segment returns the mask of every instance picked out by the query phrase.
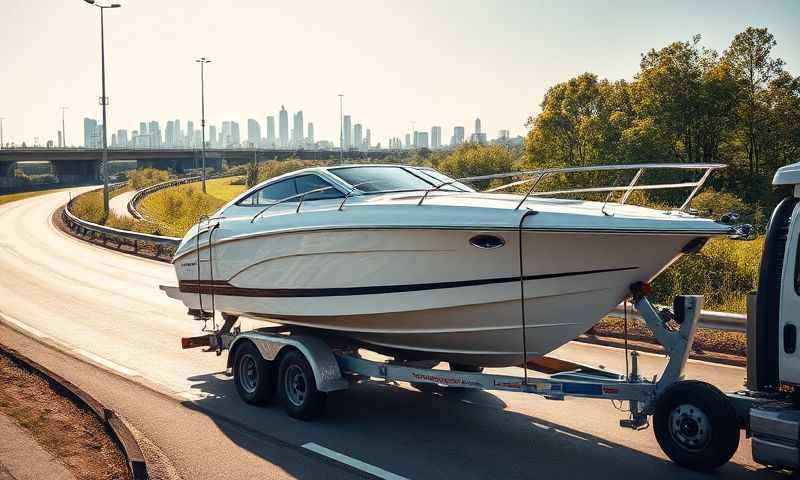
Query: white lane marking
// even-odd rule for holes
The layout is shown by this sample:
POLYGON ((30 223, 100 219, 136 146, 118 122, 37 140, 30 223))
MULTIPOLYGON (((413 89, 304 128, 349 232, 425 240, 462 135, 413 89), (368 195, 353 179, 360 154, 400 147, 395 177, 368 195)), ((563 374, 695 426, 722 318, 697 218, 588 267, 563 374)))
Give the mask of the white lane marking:
POLYGON ((379 478, 390 480, 408 480, 407 478, 395 474, 348 456, 319 445, 315 443, 310 442, 303 445, 304 448, 312 451, 370 474, 379 478))
MULTIPOLYGON (((696 364, 705 365, 712 367, 720 367, 734 369, 745 370, 745 367, 738 366, 695 359, 688 359, 687 362, 696 364)), ((571 341, 570 344, 574 344, 576 345, 602 349, 619 352, 620 350, 624 350, 624 348, 580 342, 576 341, 571 341)), ((658 354, 650 352, 641 351, 637 351, 639 355, 641 355, 665 359, 667 355, 665 354, 658 354)), ((631 347, 629 350, 633 350, 631 347)))
POLYGON ((77 348, 72 350, 73 353, 83 356, 103 366, 128 376, 137 376, 140 374, 134 370, 128 368, 111 361, 92 353, 79 348, 77 348))
POLYGON ((51 338, 49 335, 39 330, 29 326, 7 315, 0 313, 0 317, 6 322, 16 326, 21 329, 26 331, 31 334, 40 338, 51 338))

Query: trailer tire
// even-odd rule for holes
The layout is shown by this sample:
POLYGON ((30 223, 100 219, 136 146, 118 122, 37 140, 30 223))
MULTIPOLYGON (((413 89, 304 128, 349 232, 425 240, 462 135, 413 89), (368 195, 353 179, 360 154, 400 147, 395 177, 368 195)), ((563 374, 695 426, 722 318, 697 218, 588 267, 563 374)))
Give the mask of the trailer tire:
POLYGON ((710 471, 726 463, 737 450, 739 441, 739 424, 735 408, 725 395, 717 388, 707 383, 698 381, 680 381, 667 388, 657 399, 653 417, 655 436, 661 448, 675 463, 690 469, 700 471, 710 471))
POLYGON ((278 378, 278 386, 283 404, 288 415, 294 418, 302 420, 311 420, 319 417, 324 408, 327 397, 326 393, 318 390, 313 370, 304 355, 295 349, 286 352, 281 359, 278 378))
POLYGON ((270 402, 274 395, 275 385, 272 362, 265 361, 255 344, 247 340, 236 349, 233 364, 233 376, 237 391, 240 397, 247 403, 255 405, 264 405, 270 402))

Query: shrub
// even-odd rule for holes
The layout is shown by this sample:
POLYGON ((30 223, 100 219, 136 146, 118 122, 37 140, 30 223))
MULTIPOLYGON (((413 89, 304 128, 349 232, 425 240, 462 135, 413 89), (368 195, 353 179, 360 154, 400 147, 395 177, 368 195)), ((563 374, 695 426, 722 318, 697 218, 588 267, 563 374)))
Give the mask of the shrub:
POLYGON ((202 193, 198 185, 189 184, 156 192, 146 197, 140 207, 143 213, 157 222, 157 226, 162 235, 180 237, 204 215, 210 215, 223 206, 226 202, 210 195, 202 193))
POLYGON ((143 168, 145 169, 133 170, 128 173, 129 183, 134 190, 139 190, 155 184, 169 180, 169 172, 152 168, 143 168))
POLYGON ((705 296, 705 309, 731 311, 742 313, 746 312, 746 294, 757 286, 758 275, 763 238, 753 241, 740 241, 724 239, 711 240, 698 254, 685 256, 660 275, 653 285, 653 297, 657 303, 670 303, 673 297, 680 294, 697 294, 705 296))
POLYGON ((696 196, 690 205, 701 214, 713 218, 718 218, 723 215, 730 212, 737 213, 743 215, 749 215, 753 213, 753 209, 749 206, 741 199, 735 195, 727 192, 718 192, 711 188, 707 188, 706 190, 696 196))
POLYGON ((70 205, 70 210, 73 214, 82 219, 97 224, 104 224, 106 217, 103 205, 103 193, 101 190, 84 193, 78 196, 74 199, 70 205))

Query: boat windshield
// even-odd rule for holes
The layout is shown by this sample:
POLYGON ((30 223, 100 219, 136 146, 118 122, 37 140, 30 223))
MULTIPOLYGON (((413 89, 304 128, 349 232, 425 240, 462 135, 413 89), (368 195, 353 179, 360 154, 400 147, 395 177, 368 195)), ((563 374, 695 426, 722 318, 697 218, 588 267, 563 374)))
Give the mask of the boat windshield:
POLYGON ((351 185, 358 186, 358 190, 365 192, 400 191, 426 190, 432 187, 433 183, 429 182, 401 167, 387 166, 358 166, 356 167, 345 167, 328 169, 330 172, 351 185))
MULTIPOLYGON (((372 193, 392 191, 405 191, 428 190, 454 180, 430 168, 391 166, 358 166, 356 167, 344 167, 328 169, 329 171, 351 185, 357 186, 357 190, 366 193, 372 193)), ((475 191, 465 185, 458 182, 446 185, 440 189, 450 191, 475 191)))

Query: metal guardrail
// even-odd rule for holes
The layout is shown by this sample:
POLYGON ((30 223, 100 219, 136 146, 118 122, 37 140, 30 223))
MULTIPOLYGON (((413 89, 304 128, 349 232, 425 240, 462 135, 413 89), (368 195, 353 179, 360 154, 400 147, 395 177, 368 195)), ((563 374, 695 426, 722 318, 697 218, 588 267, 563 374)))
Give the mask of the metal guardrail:
MULTIPOLYGON (((700 315, 698 326, 703 328, 733 332, 746 332, 747 319, 747 315, 741 314, 703 310, 700 315)), ((618 305, 610 312, 606 316, 617 318, 624 318, 624 304, 618 305)), ((642 320, 642 317, 629 305, 628 312, 628 317, 642 320)), ((664 307, 658 306, 659 309, 664 307)))
POLYGON ((62 217, 68 228, 80 235, 85 236, 91 236, 99 238, 104 242, 108 239, 116 241, 118 245, 128 244, 133 247, 134 252, 138 252, 141 243, 155 246, 157 255, 162 255, 164 246, 171 249, 176 249, 181 240, 180 238, 155 235, 124 230, 97 224, 81 219, 72 213, 69 209, 72 199, 65 207, 63 211, 62 217))
POLYGON ((135 218, 139 220, 144 219, 144 215, 137 209, 139 203, 148 195, 160 190, 173 187, 179 185, 201 180, 201 176, 194 176, 192 177, 187 177, 171 180, 146 187, 136 192, 128 203, 127 208, 128 212, 135 218))
MULTIPOLYGON (((197 182, 201 180, 202 176, 191 176, 178 179, 171 180, 143 188, 135 193, 131 198, 127 205, 128 212, 135 218, 139 220, 146 219, 144 214, 138 211, 138 206, 145 197, 158 191, 180 185, 197 182)), ((242 174, 222 174, 218 175, 211 175, 207 177, 208 180, 212 179, 232 177, 242 176, 242 174)))

